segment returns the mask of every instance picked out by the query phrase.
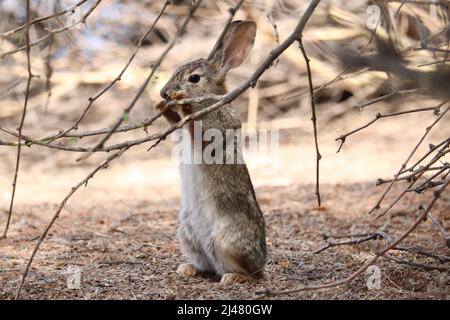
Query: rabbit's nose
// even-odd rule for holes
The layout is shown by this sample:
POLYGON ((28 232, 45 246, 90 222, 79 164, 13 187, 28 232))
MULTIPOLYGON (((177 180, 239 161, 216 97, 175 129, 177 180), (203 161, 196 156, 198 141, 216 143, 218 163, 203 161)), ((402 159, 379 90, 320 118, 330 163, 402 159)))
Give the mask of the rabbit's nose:
POLYGON ((181 90, 181 86, 178 84, 174 84, 176 85, 173 85, 164 90, 160 91, 162 92, 160 93, 163 98, 166 99, 170 98, 171 96, 172 95, 178 91, 181 90))

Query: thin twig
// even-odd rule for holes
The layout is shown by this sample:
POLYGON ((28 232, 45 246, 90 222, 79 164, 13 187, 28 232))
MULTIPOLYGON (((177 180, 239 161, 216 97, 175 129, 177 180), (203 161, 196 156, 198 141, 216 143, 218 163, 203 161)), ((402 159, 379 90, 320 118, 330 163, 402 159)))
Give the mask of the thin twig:
MULTIPOLYGON (((80 1, 74 5, 66 9, 56 13, 45 16, 44 17, 36 18, 30 21, 29 26, 55 18, 63 15, 67 13, 72 12, 77 8, 84 4, 88 0, 82 0, 80 1)), ((3 39, 24 29, 28 27, 26 22, 25 24, 3 33, 0 37, 2 39, 3 39)))
POLYGON ((399 245, 392 249, 393 250, 402 251, 414 254, 428 257, 433 258, 441 262, 450 262, 450 256, 448 256, 442 255, 427 251, 421 248, 415 247, 405 246, 401 246, 399 245))
POLYGON ((416 89, 410 89, 408 90, 400 90, 381 96, 365 102, 354 106, 355 107, 353 108, 362 109, 366 107, 377 103, 384 100, 397 96, 402 96, 414 93, 416 93, 419 91, 416 89))
POLYGON ((312 0, 292 32, 285 41, 284 41, 277 47, 271 51, 269 53, 265 60, 261 63, 252 75, 242 84, 234 90, 223 96, 223 98, 208 107, 187 116, 177 123, 173 125, 164 132, 160 134, 158 139, 156 141, 149 149, 149 150, 155 147, 170 134, 187 123, 196 119, 225 105, 230 103, 251 87, 254 87, 259 78, 263 75, 266 70, 272 66, 274 61, 288 48, 296 41, 300 38, 305 27, 311 16, 320 2, 320 0, 312 0))
POLYGON ((387 259, 395 262, 401 264, 407 265, 426 270, 431 270, 448 271, 450 270, 450 266, 440 265, 432 265, 414 262, 409 261, 402 259, 386 255, 382 256, 387 259))
MULTIPOLYGON (((374 240, 384 239, 388 244, 392 243, 392 240, 387 233, 379 230, 375 232, 364 234, 349 235, 335 236, 328 236, 335 239, 344 238, 352 238, 348 240, 338 241, 328 241, 327 245, 324 246, 313 252, 313 254, 317 254, 321 253, 327 249, 339 246, 354 245, 358 245, 369 241, 374 240)), ((401 251, 423 256, 430 257, 435 259, 441 262, 450 262, 450 257, 448 256, 436 254, 432 252, 427 251, 424 249, 416 247, 398 245, 390 250, 401 251)))
MULTIPOLYGON (((4 128, 0 126, 0 131, 4 132, 11 135, 15 137, 20 137, 24 142, 20 143, 29 147, 32 145, 35 145, 58 150, 73 152, 78 152, 82 153, 89 152, 93 149, 90 147, 78 147, 67 145, 44 142, 32 138, 25 135, 20 135, 16 132, 9 129, 4 128)), ((128 146, 130 147, 138 145, 158 138, 158 135, 153 135, 142 138, 133 140, 129 140, 113 145, 96 150, 96 152, 109 152, 121 149, 128 146)), ((123 127, 123 131, 128 131, 126 129, 147 127, 151 125, 169 108, 174 105, 170 103, 165 106, 165 107, 150 118, 145 121, 141 124, 128 127, 127 128, 123 127)), ((5 142, 4 145, 13 146, 17 146, 17 143, 5 142)), ((83 136, 88 136, 90 132, 88 132, 83 136)), ((107 132, 111 132, 108 127, 107 132)), ((0 146, 4 143, 0 141, 0 146)), ((78 137, 81 138, 82 136, 78 137)))
MULTIPOLYGON (((412 179, 418 180, 417 175, 421 173, 421 168, 419 169, 415 170, 410 174, 402 176, 398 178, 397 177, 397 182, 400 181, 412 181, 412 179)), ((426 170, 429 172, 434 171, 440 171, 443 169, 450 169, 450 164, 444 164, 443 166, 430 167, 426 170)), ((377 182, 377 186, 388 183, 393 181, 395 179, 378 179, 377 182)), ((406 171, 401 174, 404 174, 408 171, 406 171)))
MULTIPOLYGON (((446 166, 445 164, 440 170, 430 177, 425 179, 425 181, 420 185, 414 188, 408 189, 407 192, 413 192, 420 193, 424 192, 424 191, 442 184, 442 181, 433 181, 433 180, 441 175, 441 174, 450 169, 450 165, 446 166)), ((415 179, 417 180, 416 176, 415 179)), ((426 170, 429 171, 431 170, 426 170)))
POLYGON ((23 127, 25 120, 30 92, 31 83, 33 76, 31 69, 30 46, 30 23, 31 19, 30 6, 30 1, 26 0, 26 16, 27 20, 26 29, 26 45, 27 67, 28 76, 25 94, 25 98, 24 105, 22 112, 21 120, 18 129, 19 136, 18 139, 17 152, 16 163, 13 181, 12 186, 12 192, 8 215, 6 225, 3 233, 2 238, 6 238, 10 223, 12 215, 17 183, 18 174, 20 165, 21 153, 21 135, 23 127))
MULTIPOLYGON (((380 208, 381 204, 386 196, 392 188, 396 180, 400 175, 402 172, 406 167, 408 163, 427 136, 432 129, 445 115, 448 111, 449 111, 450 107, 449 105, 445 110, 431 125, 426 128, 425 132, 422 136, 405 161, 404 161, 396 175, 395 174, 394 179, 388 186, 373 208, 368 212, 371 213, 380 208)), ((379 217, 380 217, 386 213, 388 211, 384 211, 379 217)))
POLYGON ((130 148, 126 147, 116 152, 108 157, 99 165, 86 176, 86 177, 73 187, 60 204, 54 215, 42 234, 41 235, 28 261, 25 269, 23 273, 22 278, 15 297, 16 300, 19 299, 22 288, 30 269, 32 263, 36 254, 40 247, 40 246, 45 239, 49 231, 55 222, 59 217, 60 213, 66 204, 67 202, 78 189, 83 186, 86 186, 90 179, 92 179, 96 173, 102 169, 107 168, 110 162, 119 157, 130 148))
POLYGON ((313 254, 318 254, 330 248, 338 246, 349 245, 358 245, 360 244, 368 241, 380 239, 380 238, 389 239, 387 235, 383 232, 378 231, 373 233, 372 233, 365 236, 357 239, 353 239, 336 242, 330 241, 326 245, 319 249, 313 252, 313 254))
POLYGON ((412 165, 408 168, 403 169, 401 173, 409 172, 413 172, 418 165, 424 161, 427 157, 440 148, 444 145, 449 143, 450 141, 450 137, 448 137, 436 145, 430 145, 430 150, 423 155, 423 156, 412 165))
POLYGON ((61 28, 51 30, 47 30, 48 32, 46 35, 36 40, 29 43, 29 45, 25 45, 7 52, 0 54, 0 59, 2 59, 7 56, 27 49, 29 47, 33 47, 50 38, 57 34, 65 32, 75 27, 79 24, 81 24, 85 23, 87 19, 100 3, 103 0, 97 0, 88 11, 84 14, 80 20, 76 21, 72 24, 61 28))
POLYGON ((444 103, 442 103, 438 105, 438 106, 426 108, 421 108, 409 110, 387 114, 377 113, 374 119, 373 119, 364 125, 347 133, 341 135, 334 140, 339 141, 341 142, 337 152, 338 153, 340 152, 348 137, 370 126, 374 123, 383 118, 386 118, 399 116, 407 114, 416 113, 421 112, 432 111, 436 114, 438 114, 443 104, 444 103))
POLYGON ((69 128, 52 136, 42 139, 51 142, 62 137, 68 137, 68 133, 72 131, 77 129, 79 125, 86 115, 91 108, 94 102, 100 98, 103 95, 118 82, 122 79, 122 77, 129 67, 136 56, 139 50, 142 46, 144 41, 152 32, 155 26, 163 14, 170 2, 171 1, 167 0, 164 4, 162 8, 154 21, 150 27, 145 33, 138 41, 135 49, 126 64, 122 69, 117 77, 98 93, 94 96, 88 99, 89 103, 75 123, 69 128))
POLYGON ((124 120, 125 116, 126 116, 130 113, 145 90, 157 69, 174 46, 176 42, 184 33, 190 21, 194 14, 201 4, 203 0, 198 0, 192 7, 189 13, 185 19, 182 25, 178 30, 174 37, 168 46, 162 54, 161 54, 156 62, 152 64, 151 70, 144 82, 139 89, 137 93, 131 102, 123 111, 121 116, 111 128, 111 130, 106 136, 101 139, 101 141, 88 152, 81 157, 76 160, 78 161, 83 160, 90 156, 94 152, 100 148, 102 148, 104 145, 120 126, 124 120))
POLYGON ((322 157, 320 153, 318 141, 317 125, 316 110, 314 90, 310 65, 310 60, 307 55, 306 51, 303 44, 302 38, 301 36, 298 40, 299 45, 306 64, 307 69, 308 79, 310 94, 310 99, 311 109, 312 115, 311 120, 313 124, 314 136, 316 155, 316 182, 315 193, 317 198, 318 206, 321 207, 320 184, 320 161, 322 157))
MULTIPOLYGON (((450 149, 446 149, 450 146, 447 143, 438 154, 427 164, 419 170, 419 172, 416 177, 417 179, 412 180, 411 182, 400 194, 383 212, 378 215, 377 215, 376 219, 378 219, 385 215, 388 212, 398 203, 407 192, 416 182, 432 165, 438 161, 448 153, 450 153, 450 149)), ((394 180, 390 185, 392 185, 398 177, 398 175, 397 174, 394 180)))
POLYGON ((402 242, 408 235, 416 229, 418 225, 424 221, 424 219, 433 207, 436 202, 440 197, 443 191, 449 186, 450 182, 450 177, 445 182, 439 189, 435 191, 433 198, 425 210, 422 212, 411 226, 393 242, 389 244, 381 250, 371 259, 349 276, 341 280, 329 283, 319 285, 307 286, 302 287, 294 289, 278 291, 274 291, 270 289, 265 290, 256 292, 260 297, 277 295, 281 295, 301 292, 305 291, 309 291, 318 290, 340 286, 348 283, 357 277, 365 271, 368 267, 376 262, 379 258, 402 242))
POLYGON ((450 248, 450 236, 443 226, 437 219, 433 217, 431 213, 429 213, 428 216, 432 222, 438 229, 443 236, 447 246, 448 247, 450 248))

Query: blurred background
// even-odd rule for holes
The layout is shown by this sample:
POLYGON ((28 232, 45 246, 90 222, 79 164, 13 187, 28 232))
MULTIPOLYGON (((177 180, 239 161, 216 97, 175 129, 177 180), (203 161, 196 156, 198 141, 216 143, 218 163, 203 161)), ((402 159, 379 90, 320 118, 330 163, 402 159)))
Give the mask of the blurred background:
MULTIPOLYGON (((265 128, 280 138, 276 154, 245 154, 246 159, 266 223, 269 257, 263 282, 251 282, 225 290, 209 279, 182 279, 175 274, 176 266, 183 260, 176 237, 180 193, 178 167, 171 155, 175 142, 169 138, 148 152, 151 142, 133 148, 102 170, 70 199, 37 254, 24 287, 23 296, 27 298, 121 298, 141 299, 248 298, 265 287, 283 290, 306 284, 342 279, 373 257, 373 248, 382 241, 331 249, 319 254, 313 253, 333 236, 362 234, 383 228, 393 239, 409 228, 416 217, 419 204, 428 204, 433 195, 431 189, 421 196, 409 191, 385 219, 377 220, 366 214, 379 198, 385 187, 376 187, 376 179, 393 177, 436 116, 432 111, 382 119, 348 138, 339 154, 337 137, 364 125, 381 113, 385 114, 419 108, 435 107, 442 102, 408 83, 381 72, 344 70, 335 55, 344 47, 367 56, 377 52, 372 36, 374 27, 382 39, 390 38, 403 56, 407 67, 421 71, 444 70, 450 64, 447 51, 423 50, 426 46, 448 50, 450 34, 448 1, 377 1, 323 0, 317 8, 303 33, 303 42, 311 60, 312 78, 315 87, 319 147, 322 155, 320 178, 323 206, 318 208, 314 192, 316 157, 306 65, 296 42, 264 74, 254 87, 232 102, 249 133, 265 128), (66 288, 67 267, 78 265, 83 271, 83 286, 79 291, 66 288)), ((89 0, 32 0, 31 5, 32 18, 43 17, 62 11, 67 13, 33 23, 30 29, 32 80, 23 134, 36 140, 72 127, 89 104, 89 99, 114 84, 94 102, 74 133, 111 127, 131 102, 148 75, 153 65, 168 46, 191 9, 193 0, 171 1, 118 83, 114 82, 135 52, 139 38, 146 33, 164 6, 165 1, 89 0)), ((8 238, 0 241, 0 299, 14 298, 23 271, 36 242, 67 193, 108 155, 99 151, 83 161, 76 161, 81 154, 34 145, 23 147, 12 220, 8 238)), ((440 230, 427 220, 406 241, 411 245, 419 245, 441 255, 438 260, 393 250, 377 262, 382 272, 382 290, 368 291, 363 275, 348 286, 288 296, 305 299, 424 298, 449 297, 448 251, 440 230), (398 263, 386 258, 404 257, 407 262, 398 263), (418 267, 410 264, 419 260, 427 265, 418 267)), ((208 55, 230 16, 229 8, 236 5, 237 0, 205 0, 194 14, 186 30, 163 61, 133 110, 124 120, 125 125, 135 125, 155 115, 155 106, 160 100, 159 91, 177 67, 189 61, 208 55)), ((26 21, 25 1, 0 0, 0 127, 14 133, 20 122, 28 77, 25 30, 22 26, 26 21)), ((253 19, 258 28, 255 46, 248 60, 240 68, 230 71, 227 83, 230 90, 243 83, 272 50, 290 34, 310 1, 304 0, 246 0, 233 19, 253 19)), ((0 225, 2 230, 7 218, 17 153, 16 138, 0 130, 0 225)), ((113 134, 107 145, 144 137, 168 129, 165 119, 159 119, 146 131, 142 129, 113 134)), ((411 162, 450 134, 448 113, 428 135, 411 162)), ((95 145, 103 136, 64 138, 53 143, 65 147, 86 147, 95 145)), ((448 193, 433 208, 433 215, 449 225, 448 193)), ((395 187, 384 202, 390 203, 401 189, 395 187)), ((447 153, 440 165, 450 161, 447 153)))
MULTIPOLYGON (((310 58, 314 84, 318 89, 316 98, 320 149, 323 156, 321 181, 326 184, 365 182, 374 183, 377 178, 391 178, 434 117, 431 112, 412 114, 401 119, 388 118, 349 138, 340 154, 335 153, 339 145, 335 138, 368 122, 377 114, 437 105, 439 101, 423 95, 380 72, 355 72, 339 77, 343 70, 333 54, 333 48, 339 46, 372 52, 370 26, 378 14, 373 5, 383 8, 384 1, 356 1, 334 0, 321 3, 304 32, 304 42, 310 58), (392 97, 364 108, 357 107, 370 100, 394 93, 392 97)), ((103 0, 88 17, 85 24, 78 24, 66 31, 52 35, 31 49, 33 78, 24 134, 37 139, 70 127, 88 104, 88 99, 104 89, 121 71, 131 56, 138 40, 155 20, 165 1, 103 0)), ((305 64, 297 45, 293 45, 262 77, 255 88, 245 93, 232 104, 240 111, 245 128, 252 130, 261 128, 279 131, 280 147, 276 169, 270 166, 271 158, 247 155, 252 178, 257 186, 306 184, 315 182, 315 153, 305 64)), ((168 139, 153 151, 147 152, 148 144, 133 149, 92 181, 91 192, 76 197, 103 197, 107 194, 116 197, 174 196, 178 194, 178 167, 170 157, 174 142, 168 139)), ((191 1, 172 1, 120 81, 97 100, 79 126, 79 131, 110 127, 130 102, 156 60, 170 42, 192 5, 191 1)), ((195 14, 186 31, 161 65, 126 122, 130 124, 138 123, 154 114, 154 105, 160 100, 159 91, 176 67, 191 60, 207 56, 229 17, 228 9, 237 3, 230 0, 205 1, 195 14)), ((82 178, 90 168, 106 156, 101 153, 80 162, 75 161, 79 154, 49 149, 34 145, 24 149, 17 198, 18 204, 59 201, 74 182, 82 178)), ((257 39, 251 56, 243 66, 231 72, 227 83, 230 90, 244 81, 277 43, 284 40, 292 30, 307 4, 301 0, 246 0, 234 19, 253 19, 258 25, 257 39)), ((447 12, 446 6, 390 2, 377 29, 381 35, 391 33, 412 67, 435 61, 437 56, 433 52, 413 50, 420 45, 421 37, 418 19, 435 38, 436 44, 444 40, 447 12)), ((13 130, 18 126, 22 109, 27 75, 25 50, 12 54, 2 55, 0 62, 0 125, 13 130)), ((30 31, 32 41, 45 36, 49 30, 57 30, 77 22, 97 1, 86 0, 72 12, 34 24, 30 31)), ((0 207, 5 211, 10 197, 10 187, 16 156, 14 147, 0 146, 0 207)), ((0 0, 0 33, 4 33, 25 23, 25 11, 21 1, 0 0)), ((76 5, 79 1, 42 1, 32 1, 32 17, 46 16, 76 5)), ((0 52, 4 54, 25 44, 24 30, 2 37, 0 52)), ((109 144, 146 136, 146 132, 141 129, 113 136, 109 144)), ((80 139, 61 139, 60 143, 75 146, 94 145, 99 136, 80 139)), ((429 137, 431 142, 449 134, 450 126, 441 124, 429 137)), ((150 134, 168 127, 163 118, 148 130, 150 134)), ((0 131, 0 140, 15 141, 13 137, 0 131)), ((436 65, 422 66, 421 70, 432 70, 436 65)))

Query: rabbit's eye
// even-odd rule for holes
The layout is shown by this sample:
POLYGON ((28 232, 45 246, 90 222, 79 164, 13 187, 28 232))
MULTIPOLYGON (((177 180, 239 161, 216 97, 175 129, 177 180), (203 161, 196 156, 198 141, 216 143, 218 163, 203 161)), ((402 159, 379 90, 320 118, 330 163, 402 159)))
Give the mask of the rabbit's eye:
POLYGON ((198 83, 200 80, 200 75, 196 74, 193 74, 189 76, 188 81, 192 83, 198 83))

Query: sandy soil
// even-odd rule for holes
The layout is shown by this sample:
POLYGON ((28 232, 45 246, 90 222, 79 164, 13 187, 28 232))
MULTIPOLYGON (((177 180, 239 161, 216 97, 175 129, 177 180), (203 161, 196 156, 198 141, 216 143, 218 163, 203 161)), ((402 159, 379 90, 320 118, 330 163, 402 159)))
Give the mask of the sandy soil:
MULTIPOLYGON (((374 231, 386 222, 366 215, 382 190, 374 185, 375 178, 391 176, 408 153, 412 142, 422 134, 403 135, 398 133, 422 121, 429 121, 429 116, 421 115, 425 118, 407 118, 400 128, 388 120, 350 140, 341 154, 337 155, 333 138, 347 129, 328 126, 321 136, 322 154, 322 186, 323 208, 317 209, 314 193, 314 155, 308 120, 300 130, 282 131, 279 168, 270 171, 261 159, 248 162, 266 220, 269 257, 264 280, 223 288, 213 279, 199 277, 188 279, 180 278, 175 271, 178 264, 184 262, 176 237, 179 192, 177 167, 164 151, 152 155, 145 152, 145 147, 136 150, 101 172, 86 188, 79 191, 69 202, 36 256, 25 285, 22 297, 28 299, 58 298, 63 299, 173 299, 216 298, 247 299, 256 297, 255 292, 266 288, 285 289, 328 282, 348 276, 372 256, 372 251, 384 244, 381 240, 359 245, 331 248, 319 254, 312 253, 327 243, 326 235, 352 235, 374 231), (81 267, 82 285, 78 290, 67 289, 67 270, 74 266, 81 267)), ((23 270, 37 239, 54 213, 57 205, 70 188, 90 170, 89 164, 78 165, 54 152, 40 161, 31 152, 25 154, 15 210, 8 239, 0 241, 0 300, 13 298, 23 270)), ((447 262, 394 250, 391 256, 422 264, 444 266, 444 270, 428 270, 383 259, 376 262, 381 271, 381 289, 369 291, 366 285, 367 275, 363 275, 347 285, 325 290, 278 296, 269 298, 334 299, 442 298, 450 298, 450 279, 447 262)), ((410 194, 392 211, 393 216, 386 230, 393 239, 409 227, 417 214, 417 206, 430 200, 431 194, 417 196, 410 194)), ((417 246, 448 257, 450 252, 437 229, 427 220, 408 238, 405 245, 417 246)), ((2 165, 0 225, 5 225, 13 162, 9 153, 2 165)), ((433 212, 448 227, 450 223, 450 195, 446 193, 433 212)), ((345 124, 349 129, 363 123, 366 115, 358 115, 345 124)), ((430 138, 436 140, 449 128, 441 128, 430 138)))
MULTIPOLYGON (((178 198, 154 202, 142 199, 141 201, 115 200, 106 204, 78 203, 67 208, 38 253, 24 288, 23 298, 30 299, 54 298, 99 299, 247 299, 256 297, 255 291, 267 288, 286 289, 332 281, 347 276, 372 256, 371 250, 381 245, 381 241, 355 246, 332 248, 319 254, 312 253, 327 243, 323 235, 345 235, 374 231, 383 221, 376 222, 365 214, 369 204, 376 199, 376 192, 367 184, 327 185, 323 187, 323 197, 337 199, 318 210, 313 195, 313 185, 299 185, 288 187, 264 187, 257 190, 267 223, 269 257, 264 280, 234 285, 230 288, 222 288, 215 279, 198 277, 185 279, 175 273, 177 265, 185 260, 180 254, 176 238, 178 198), (81 267, 82 285, 80 290, 71 290, 66 287, 68 267, 81 267)), ((450 279, 448 271, 425 270, 383 259, 376 264, 381 269, 381 289, 367 290, 365 275, 340 288, 280 296, 274 298, 329 299, 441 298, 450 298, 450 279)), ((3 300, 12 298, 16 289, 27 258, 54 207, 52 204, 19 207, 9 238, 2 242, 0 257, 2 262, 0 296, 3 300)), ((407 244, 429 248, 438 253, 449 255, 449 250, 432 224, 428 220, 408 239, 407 244)), ((415 215, 408 210, 419 202, 410 198, 398 205, 387 231, 393 238, 409 226, 415 215)), ((407 253, 393 252, 391 256, 431 265, 439 264, 431 258, 418 257, 407 253)), ((434 213, 448 212, 448 195, 434 213)), ((443 222, 448 225, 450 221, 448 215, 443 222)))
MULTIPOLYGON (((375 179, 392 177, 435 117, 429 112, 405 115, 402 119, 386 118, 348 139, 341 153, 337 154, 335 138, 372 120, 378 112, 384 113, 435 106, 440 102, 424 96, 413 95, 387 100, 358 111, 353 106, 399 89, 408 89, 401 83, 391 83, 379 74, 363 75, 336 83, 316 95, 320 146, 323 159, 321 163, 322 208, 318 209, 314 195, 315 155, 305 68, 297 47, 292 46, 275 67, 269 69, 258 82, 258 90, 248 91, 232 104, 246 118, 248 107, 258 100, 258 121, 284 128, 280 133, 280 150, 275 160, 268 156, 248 157, 247 162, 266 221, 269 256, 264 280, 222 288, 214 278, 181 278, 174 271, 185 260, 181 255, 176 237, 178 204, 180 199, 178 169, 170 155, 174 142, 167 140, 149 153, 148 144, 135 148, 100 172, 70 199, 37 254, 23 289, 22 298, 29 299, 195 299, 250 299, 258 296, 254 292, 267 288, 275 290, 325 283, 346 277, 363 265, 384 242, 379 240, 358 245, 335 247, 318 254, 313 252, 326 244, 330 236, 354 235, 373 231, 387 222, 386 232, 394 239, 412 224, 418 213, 418 205, 430 203, 431 192, 420 195, 409 194, 393 209, 391 222, 366 215, 384 189, 375 187, 375 179), (68 289, 67 281, 74 266, 80 268, 82 280, 80 289, 68 289)), ((47 69, 42 52, 32 51, 33 79, 24 132, 31 137, 42 137, 73 125, 88 102, 88 97, 94 96, 119 74, 135 47, 135 38, 143 34, 160 10, 157 1, 145 1, 146 9, 153 14, 142 14, 140 3, 125 16, 111 17, 111 1, 103 1, 92 17, 96 39, 100 37, 101 45, 96 45, 75 31, 62 38, 59 48, 73 48, 67 58, 54 58, 52 96, 47 107, 45 83, 47 69), (108 17, 105 26, 100 12, 108 17), (112 42, 104 42, 103 38, 115 38, 112 42)), ((33 146, 23 149, 13 218, 8 238, 0 241, 0 299, 13 299, 27 261, 38 239, 66 194, 104 158, 105 154, 97 154, 82 162, 74 161, 79 155, 33 146)), ((369 291, 365 274, 342 287, 266 298, 335 299, 450 298, 450 251, 436 227, 428 220, 406 239, 404 244, 442 255, 441 260, 399 251, 390 252, 391 257, 421 264, 421 268, 382 258, 377 263, 381 277, 381 289, 369 291)), ((333 1, 314 16, 305 35, 305 46, 311 61, 315 86, 327 82, 341 72, 331 53, 324 55, 327 42, 361 49, 367 42, 364 30, 359 28, 366 25, 366 2, 333 1)), ((163 38, 171 39, 181 22, 176 17, 184 14, 175 6, 170 6, 170 19, 162 18, 158 24, 162 36, 152 36, 150 45, 143 46, 121 81, 96 102, 79 127, 80 131, 109 127, 120 117, 147 75, 149 66, 167 46, 163 38)), ((209 4, 191 24, 186 35, 168 56, 129 116, 128 123, 134 123, 154 115, 153 104, 160 99, 159 90, 178 65, 208 54, 222 29, 228 6, 216 0, 217 8, 209 4)), ((7 128, 18 128, 26 80, 25 55, 16 54, 3 61, 0 83, 1 125, 7 128)), ((253 57, 240 68, 230 73, 228 84, 230 89, 240 85, 274 46, 273 27, 266 15, 267 0, 239 11, 236 20, 260 16, 253 57)), ((0 147, 0 231, 6 223, 16 158, 16 148, 0 147)), ((303 10, 296 0, 292 11, 275 16, 281 40, 287 36, 303 10)), ((430 134, 416 154, 422 154, 430 143, 437 143, 450 134, 448 114, 430 134)), ((448 230, 450 226, 450 195, 447 191, 432 212, 448 230)), ((399 33, 414 33, 416 19, 409 15, 400 16, 399 33)), ((432 61, 435 57, 422 50, 407 56, 413 66, 432 61)), ((143 129, 123 134, 115 134, 108 143, 114 143, 145 136, 143 129)), ((96 137, 78 141, 60 140, 78 146, 94 145, 96 137)), ((149 128, 150 134, 162 130, 167 124, 161 119, 149 128)), ((418 30, 417 38, 406 37, 402 47, 419 46, 418 30)), ((425 26, 442 29, 434 19, 421 19, 425 26)), ((388 196, 387 203, 399 192, 400 185, 388 196)), ((0 132, 0 139, 12 141, 12 137, 0 132)))

